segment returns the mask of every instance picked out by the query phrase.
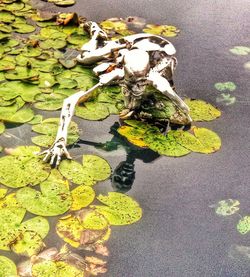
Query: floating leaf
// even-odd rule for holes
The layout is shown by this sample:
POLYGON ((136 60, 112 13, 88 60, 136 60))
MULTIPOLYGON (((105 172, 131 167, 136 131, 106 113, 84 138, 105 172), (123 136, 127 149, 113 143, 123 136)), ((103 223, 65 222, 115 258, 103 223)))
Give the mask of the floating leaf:
POLYGON ((65 40, 59 39, 46 39, 45 41, 41 41, 39 44, 42 49, 51 49, 49 48, 57 49, 61 49, 65 47, 66 45, 67 44, 65 40))
POLYGON ((25 109, 22 109, 13 114, 14 113, 9 113, 3 114, 0 108, 0 120, 7 121, 5 122, 20 123, 24 123, 29 121, 33 119, 34 115, 34 111, 28 108, 23 108, 25 109))
POLYGON ((240 208, 238 207, 240 204, 241 203, 237 200, 229 199, 225 200, 223 200, 219 201, 217 205, 215 210, 216 214, 223 216, 228 216, 233 214, 237 212, 240 208))
POLYGON ((67 36, 63 31, 58 28, 60 27, 46 27, 48 28, 43 28, 41 29, 40 34, 41 38, 45 40, 50 39, 55 40, 59 39, 66 40, 67 36))
POLYGON ((241 219, 240 220, 237 225, 237 229, 240 233, 244 235, 245 234, 247 234, 250 230, 250 216, 245 216, 241 219))
POLYGON ((74 161, 65 160, 60 163, 59 169, 62 175, 66 178, 71 180, 76 184, 94 185, 97 181, 101 181, 106 179, 110 176, 111 172, 111 169, 108 163, 103 159, 97 156, 93 155, 84 155, 83 158, 83 166, 78 163, 74 161))
POLYGON ((0 22, 11 23, 15 20, 15 16, 11 13, 6 11, 1 11, 0 14, 0 22))
POLYGON ((202 100, 185 99, 185 103, 189 106, 190 110, 190 115, 193 121, 210 121, 220 117, 221 113, 220 111, 210 104, 202 100))
POLYGON ((181 31, 174 26, 165 25, 161 25, 147 24, 145 29, 143 29, 143 32, 152 34, 157 35, 161 35, 167 37, 174 37, 181 31))
POLYGON ((72 44, 79 46, 77 47, 82 47, 82 45, 89 41, 89 38, 88 37, 83 35, 83 34, 76 32, 71 34, 67 37, 67 41, 72 44))
POLYGON ((5 156, 0 158, 0 183, 1 183, 9 187, 15 188, 22 187, 29 185, 33 186, 38 184, 47 179, 49 174, 48 170, 50 167, 42 162, 36 156, 8 155, 10 156, 5 156))
POLYGON ((129 142, 130 142, 135 145, 139 147, 146 148, 149 146, 144 142, 144 137, 146 130, 141 130, 139 129, 136 133, 135 128, 134 128, 130 126, 121 126, 120 128, 119 126, 118 133, 121 135, 127 138, 129 142))
POLYGON ((18 237, 16 238, 14 243, 11 244, 11 250, 18 254, 30 257, 37 254, 43 249, 45 245, 43 242, 41 237, 36 232, 32 231, 26 231, 22 233, 21 233, 20 237, 18 237))
MULTIPOLYGON (((10 70, 15 69, 15 63, 16 65, 14 57, 10 56, 7 56, 3 57, 0 61, 0 71, 6 71, 10 70)), ((0 38, 1 40, 1 36, 0 34, 0 38)))
POLYGON ((24 23, 15 23, 11 25, 13 26, 11 27, 15 28, 15 32, 23 34, 34 32, 36 29, 36 27, 32 25, 24 23))
POLYGON ((142 210, 137 202, 130 197, 124 194, 115 192, 109 192, 107 196, 100 195, 96 198, 101 202, 107 206, 100 206, 96 205, 91 207, 93 207, 101 214, 105 216, 111 225, 124 225, 131 224, 136 222, 141 219, 142 214, 142 210))
POLYGON ((5 127, 4 123, 0 121, 0 134, 4 133, 5 129, 5 127))
POLYGON ((76 113, 75 111, 76 116, 89 120, 102 120, 108 117, 110 113, 109 112, 108 108, 103 105, 103 104, 95 102, 87 102, 83 104, 85 105, 83 106, 77 106, 76 109, 76 113))
POLYGON ((72 197, 72 201, 71 210, 79 210, 86 207, 93 202, 93 201, 95 197, 95 192, 92 188, 92 187, 84 185, 80 185, 73 190, 71 192, 72 197))
POLYGON ((4 188, 0 188, 0 199, 4 198, 6 195, 8 191, 8 189, 4 188))
POLYGON ((41 94, 36 97, 36 101, 39 101, 34 104, 34 106, 38 109, 52 111, 62 108, 63 102, 63 101, 65 98, 65 96, 61 94, 57 94, 51 93, 53 94, 41 94))
MULTIPOLYGON (((34 137, 31 138, 32 142, 40 146, 46 147, 50 147, 53 143, 56 137, 57 131, 59 124, 59 119, 57 118, 48 118, 50 119, 45 119, 41 124, 37 124, 32 127, 32 130, 38 133, 43 134, 42 136, 38 136, 34 137)), ((72 144, 76 142, 79 138, 79 132, 77 124, 75 122, 71 121, 68 131, 68 135, 67 142, 68 144, 72 144)))
POLYGON ((56 4, 54 5, 61 6, 69 6, 74 5, 76 1, 74 0, 49 0, 47 1, 56 4))
POLYGON ((109 238, 110 232, 108 221, 106 220, 104 216, 91 209, 81 209, 76 216, 72 214, 59 219, 56 228, 57 233, 64 241, 68 243, 72 246, 76 248, 80 247, 88 249, 90 247, 95 248, 95 244, 101 244, 109 238))
POLYGON ((223 83, 215 83, 215 85, 214 85, 217 90, 220 91, 233 91, 238 87, 234 84, 236 83, 230 82, 225 82, 223 83))
POLYGON ((51 175, 47 180, 42 182, 40 185, 41 192, 28 187, 27 188, 23 188, 17 191, 17 201, 31 213, 38 215, 47 216, 53 216, 57 215, 62 214, 69 210, 71 205, 72 200, 71 197, 68 185, 68 183, 63 180, 60 175, 57 171, 52 171, 51 175))
POLYGON ((147 132, 145 137, 145 141, 149 148, 156 152, 157 152, 162 155, 177 157, 183 156, 189 154, 191 151, 188 149, 179 144, 174 135, 174 131, 169 131, 165 137, 163 134, 161 134, 153 132, 147 132))
POLYGON ((42 123, 43 119, 43 116, 41 115, 35 115, 33 119, 32 120, 28 122, 29 123, 27 124, 34 125, 42 123))
POLYGON ((242 46, 235 46, 234 48, 230 49, 230 52, 236 55, 246 55, 250 54, 250 47, 242 46))
POLYGON ((16 266, 14 262, 8 258, 3 256, 0 256, 0 276, 3 277, 14 277, 18 276, 16 266))

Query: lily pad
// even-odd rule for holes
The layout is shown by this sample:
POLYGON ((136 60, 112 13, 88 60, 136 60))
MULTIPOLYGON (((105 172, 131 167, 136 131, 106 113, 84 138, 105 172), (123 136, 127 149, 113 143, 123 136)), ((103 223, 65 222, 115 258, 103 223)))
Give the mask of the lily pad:
POLYGON ((16 195, 17 201, 31 213, 38 215, 45 216, 53 216, 65 213, 67 211, 70 209, 72 200, 71 195, 69 189, 68 182, 64 181, 61 177, 57 170, 54 170, 46 181, 43 181, 40 185, 41 192, 28 187, 18 190, 16 195))
POLYGON ((70 214, 64 217, 60 218, 56 226, 57 233, 64 241, 68 243, 72 246, 76 248, 82 247, 81 248, 93 246, 96 244, 102 243, 108 239, 110 233, 109 224, 105 217, 99 213, 91 209, 83 209, 76 214, 77 215, 70 214))
POLYGON ((65 98, 65 96, 61 94, 57 94, 51 93, 53 94, 42 94, 37 96, 36 99, 37 102, 33 105, 38 109, 52 111, 54 111, 62 108, 63 102, 63 101, 65 98))
MULTIPOLYGON (((41 136, 32 137, 32 142, 40 146, 47 147, 51 146, 53 143, 56 137, 57 131, 59 124, 59 119, 57 118, 48 118, 50 119, 45 119, 41 124, 37 124, 32 127, 32 130, 43 135, 41 136)), ((79 138, 79 132, 77 124, 75 122, 71 121, 68 132, 68 137, 67 142, 68 144, 72 144, 76 142, 79 138)))
POLYGON ((6 11, 1 11, 0 14, 0 22, 11 23, 15 20, 15 16, 11 13, 6 11))
POLYGON ((210 104, 202 100, 185 99, 185 103, 189 106, 190 110, 190 115, 193 121, 210 121, 215 119, 221 116, 221 112, 213 106, 210 104))
POLYGON ((61 49, 65 47, 67 43, 66 42, 65 40, 59 39, 47 39, 45 40, 40 42, 40 44, 39 44, 42 49, 49 49, 51 48, 56 49, 61 49))
POLYGON ((175 37, 180 31, 175 26, 165 25, 161 25, 147 24, 145 29, 143 29, 143 32, 152 34, 157 35, 159 35, 167 37, 175 37))
MULTIPOLYGON (((6 56, 1 59, 0 60, 0 71, 6 71, 15 69, 15 63, 16 65, 15 58, 11 56, 6 56)), ((0 37, 1 39, 1 34, 0 37)))
POLYGON ((136 222, 141 219, 142 214, 142 210, 137 202, 130 197, 124 194, 116 192, 109 192, 107 196, 101 195, 100 194, 97 198, 100 202, 104 204, 106 206, 98 206, 100 205, 91 206, 97 211, 104 216, 105 216, 111 225, 126 225, 131 224, 136 222))
POLYGON ((147 132, 145 137, 145 141, 149 148, 156 152, 157 152, 162 155, 177 157, 183 156, 189 154, 191 151, 188 149, 179 144, 175 137, 174 132, 175 131, 169 131, 166 137, 162 134, 151 132, 147 132))
POLYGON ((250 47, 244 46, 235 46, 234 48, 230 49, 230 52, 236 55, 246 55, 250 54, 250 47))
POLYGON ((36 27, 32 25, 25 23, 15 23, 11 26, 14 28, 15 28, 15 32, 23 34, 34 32, 36 29, 36 27))
POLYGON ((61 6, 70 6, 75 4, 77 2, 74 0, 49 0, 47 1, 56 4, 54 5, 61 6))
POLYGON ((78 163, 74 161, 65 160, 61 162, 60 167, 59 165, 59 170, 64 177, 71 180, 76 184, 94 185, 97 181, 101 181, 106 179, 110 176, 111 172, 111 169, 108 163, 103 159, 97 156, 93 155, 84 155, 83 158, 83 166, 78 163))
POLYGON ((29 121, 33 119, 34 115, 34 111, 29 108, 26 108, 22 109, 13 114, 14 113, 9 113, 3 114, 1 110, 3 109, 0 109, 0 120, 7 121, 5 122, 20 123, 24 123, 29 121))
POLYGON ((95 192, 92 188, 92 187, 84 185, 80 185, 73 190, 71 192, 72 197, 72 201, 71 210, 79 210, 88 206, 92 203, 95 197, 95 192))
POLYGON ((0 276, 3 277, 14 277, 18 276, 17 274, 17 270, 16 266, 14 262, 8 258, 4 256, 0 256, 0 276))
POLYGON ((245 216, 241 219, 240 220, 237 225, 237 228, 238 232, 244 235, 248 233, 249 233, 250 229, 250 216, 245 216))
POLYGON ((215 83, 215 85, 214 85, 217 90, 220 91, 234 91, 237 87, 234 82, 225 82, 223 83, 215 83))
POLYGON ((27 124, 34 125, 42 123, 43 119, 43 116, 41 115, 35 115, 33 119, 32 120, 28 122, 29 123, 27 124))
POLYGON ((33 186, 38 184, 45 180, 49 176, 49 172, 50 167, 42 162, 37 156, 8 155, 0 158, 0 182, 8 187, 16 188, 31 185, 33 186))
POLYGON ((235 214, 240 208, 239 209, 240 202, 237 200, 229 199, 227 200, 223 200, 219 201, 217 205, 216 206, 216 211, 215 209, 216 214, 223 216, 227 216, 235 214))
POLYGON ((107 107, 100 103, 96 102, 87 102, 83 104, 85 105, 83 106, 77 106, 76 108, 75 115, 84 119, 91 120, 102 120, 106 118, 110 115, 109 110, 107 107))
POLYGON ((5 129, 5 127, 4 123, 0 121, 0 134, 4 133, 5 129))

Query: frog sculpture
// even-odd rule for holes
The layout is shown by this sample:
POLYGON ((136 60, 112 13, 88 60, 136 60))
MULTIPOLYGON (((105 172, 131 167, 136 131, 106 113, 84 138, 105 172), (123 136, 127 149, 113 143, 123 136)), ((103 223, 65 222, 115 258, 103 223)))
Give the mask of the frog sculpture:
POLYGON ((58 166, 64 154, 68 159, 72 159, 66 147, 68 128, 75 110, 75 106, 98 88, 106 85, 115 84, 119 84, 123 90, 125 108, 120 114, 120 119, 129 119, 140 106, 147 86, 151 85, 158 91, 170 99, 177 109, 181 111, 186 117, 186 123, 190 123, 192 120, 189 114, 189 108, 181 98, 175 93, 173 78, 173 74, 177 64, 177 60, 175 56, 176 51, 174 46, 170 42, 164 38, 159 36, 144 33, 131 35, 115 40, 108 40, 107 34, 94 22, 89 21, 83 26, 89 31, 91 38, 89 42, 83 45, 81 52, 77 57, 77 61, 82 64, 87 65, 98 64, 92 70, 99 77, 99 82, 87 91, 79 91, 65 99, 62 108, 58 130, 56 138, 52 146, 40 154, 45 155, 44 161, 50 161, 50 164, 54 164, 58 166))

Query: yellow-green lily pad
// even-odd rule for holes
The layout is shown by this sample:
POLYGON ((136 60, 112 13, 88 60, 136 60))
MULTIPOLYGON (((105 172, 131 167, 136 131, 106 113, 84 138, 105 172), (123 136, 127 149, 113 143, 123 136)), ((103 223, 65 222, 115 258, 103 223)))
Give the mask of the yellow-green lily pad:
POLYGON ((96 102, 87 102, 83 104, 85 105, 83 106, 77 106, 76 108, 75 115, 84 119, 89 120, 102 120, 106 118, 110 115, 109 109, 107 107, 100 103, 96 102))
POLYGON ((39 160, 37 156, 31 156, 13 155, 9 155, 0 158, 0 182, 8 187, 16 188, 31 185, 33 186, 38 184, 45 180, 49 175, 49 171, 50 167, 39 160))
POLYGON ((237 225, 237 228, 238 232, 244 235, 250 232, 250 216, 243 216, 245 217, 241 218, 237 225))
POLYGON ((17 277, 17 270, 16 266, 14 262, 8 258, 4 256, 0 256, 0 276, 3 277, 17 277))
POLYGON ((189 106, 190 110, 190 115, 193 121, 210 121, 215 119, 221 116, 221 112, 216 108, 212 105, 202 100, 189 99, 185 99, 185 103, 189 106))
POLYGON ((79 210, 88 206, 92 203, 95 197, 95 192, 92 187, 84 185, 80 185, 71 191, 72 199, 71 211, 72 210, 79 210))
POLYGON ((64 213, 70 209, 72 201, 71 194, 70 194, 68 182, 63 180, 57 170, 53 170, 51 174, 47 180, 43 181, 40 185, 41 192, 34 189, 28 187, 18 190, 16 196, 19 203, 31 213, 38 215, 45 216, 55 216, 64 213))
POLYGON ((216 214, 223 216, 227 216, 235 214, 240 208, 239 209, 240 202, 238 200, 230 199, 226 199, 228 200, 223 200, 219 201, 217 205, 215 210, 216 214))
POLYGON ((157 35, 159 35, 167 37, 175 37, 180 31, 175 26, 165 25, 161 25, 147 24, 145 29, 143 29, 143 32, 152 34, 157 35))
POLYGON ((0 134, 4 133, 5 129, 5 126, 3 122, 1 120, 0 123, 0 134))
POLYGON ((138 203, 135 200, 128 196, 124 194, 116 192, 109 192, 107 196, 101 195, 100 194, 97 198, 100 202, 104 204, 106 206, 95 205, 90 207, 94 207, 96 211, 104 216, 105 216, 111 225, 126 225, 131 224, 136 222, 141 219, 142 214, 142 210, 138 203))

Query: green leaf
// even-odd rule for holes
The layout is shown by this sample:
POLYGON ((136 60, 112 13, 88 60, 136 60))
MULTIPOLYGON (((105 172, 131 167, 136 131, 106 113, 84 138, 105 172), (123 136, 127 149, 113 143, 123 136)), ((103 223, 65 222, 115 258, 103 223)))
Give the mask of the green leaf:
POLYGON ((38 114, 37 116, 36 114, 32 120, 28 122, 28 124, 33 125, 39 124, 42 123, 43 119, 43 116, 38 114))
POLYGON ((0 276, 3 277, 17 277, 17 270, 16 266, 14 262, 8 258, 4 256, 0 256, 0 276))
POLYGON ((26 256, 30 257, 34 255, 37 255, 45 246, 41 237, 36 232, 32 231, 25 231, 20 235, 21 236, 16 238, 14 243, 12 244, 11 245, 11 250, 17 254, 26 256))
POLYGON ((34 32, 36 29, 36 27, 32 25, 24 23, 15 23, 11 25, 13 26, 11 27, 15 28, 15 32, 23 34, 34 32))
MULTIPOLYGON (((0 71, 4 71, 11 70, 15 69, 15 63, 16 65, 15 58, 11 56, 7 56, 3 57, 0 61, 0 71)), ((1 35, 0 37, 1 39, 1 35)))
POLYGON ((15 70, 9 70, 9 71, 5 73, 5 78, 8 80, 37 80, 39 75, 39 72, 36 70, 27 68, 25 65, 25 67, 21 66, 17 66, 16 65, 15 70))
POLYGON ((100 157, 95 155, 83 155, 82 164, 83 162, 83 169, 96 181, 101 181, 105 180, 109 178, 111 174, 111 168, 107 161, 100 157))
POLYGON ((67 44, 65 40, 59 39, 46 39, 45 41, 41 41, 40 44, 39 44, 42 49, 48 49, 52 48, 55 49, 60 49, 64 48, 67 44))
POLYGON ((3 120, 7 122, 18 123, 24 123, 29 121, 33 119, 34 115, 34 111, 29 108, 25 108, 23 109, 22 109, 13 114, 14 113, 7 113, 5 114, 1 113, 1 108, 0 111, 0 120, 3 120))
POLYGON ((77 2, 74 0, 49 0, 47 1, 56 4, 54 5, 61 6, 70 6, 75 4, 77 2))
POLYGON ((95 192, 92 188, 92 187, 84 185, 80 185, 73 190, 71 191, 72 199, 71 211, 79 210, 88 206, 92 203, 95 197, 95 192))
POLYGON ((50 169, 49 165, 45 164, 35 156, 10 155, 6 156, 0 158, 0 182, 8 187, 16 188, 31 185, 33 186, 38 184, 45 180, 49 175, 48 169, 50 169))
POLYGON ((75 45, 77 45, 80 49, 83 45, 84 44, 89 41, 89 38, 88 37, 78 33, 79 32, 75 32, 71 34, 67 37, 67 41, 72 44, 75 45))
POLYGON ((109 109, 102 104, 101 103, 93 102, 88 102, 84 103, 84 106, 77 106, 76 109, 75 115, 84 119, 91 120, 102 120, 108 117, 110 113, 109 114, 109 109))
POLYGON ((65 98, 65 96, 60 94, 56 94, 52 93, 53 94, 41 94, 36 97, 36 101, 39 101, 34 104, 34 106, 38 109, 52 111, 58 110, 62 108, 63 102, 63 101, 65 98))
POLYGON ((238 87, 234 84, 236 83, 230 82, 225 82, 223 83, 215 83, 215 85, 214 85, 217 90, 220 91, 233 91, 238 87))
POLYGON ((143 29, 143 32, 152 34, 157 35, 159 35, 167 37, 175 37, 180 31, 175 26, 165 25, 161 25, 147 24, 145 29, 143 29))
POLYGON ((63 180, 57 170, 54 170, 46 181, 43 181, 40 185, 41 192, 34 189, 28 187, 24 188, 18 190, 16 195, 17 201, 31 213, 38 215, 45 216, 55 216, 64 213, 70 209, 72 201, 71 196, 69 189, 68 183, 63 180))
POLYGON ((43 217, 39 216, 37 216, 27 220, 21 224, 20 229, 22 231, 29 231, 31 230, 36 232, 41 238, 45 238, 48 235, 50 227, 49 224, 48 220, 43 217))
POLYGON ((12 23, 13 20, 14 22, 15 17, 12 13, 5 11, 1 11, 0 14, 0 22, 11 23, 12 23))
POLYGON ((42 28, 40 32, 40 35, 43 40, 51 39, 54 40, 60 39, 62 40, 66 40, 67 36, 59 27, 52 27, 54 26, 50 27, 42 28))
POLYGON ((223 216, 227 216, 235 214, 241 208, 237 207, 241 204, 240 203, 238 200, 230 199, 226 199, 228 200, 223 200, 219 201, 215 208, 216 208, 215 210, 216 214, 223 216))
POLYGON ((148 146, 151 149, 156 152, 157 152, 162 155, 177 157, 183 156, 189 154, 191 151, 188 149, 179 144, 174 135, 174 131, 169 131, 165 137, 164 135, 157 133, 151 132, 147 132, 145 136, 145 142, 148 146))
POLYGON ((81 184, 88 185, 93 185, 96 183, 92 177, 83 167, 83 166, 75 161, 69 160, 64 160, 60 163, 59 168, 59 170, 62 175, 66 178, 71 180, 73 183, 81 185, 81 184))
POLYGON ((137 202, 130 197, 124 194, 115 192, 109 192, 107 196, 101 195, 98 196, 97 199, 106 206, 100 206, 96 205, 91 207, 93 207, 101 214, 105 216, 111 225, 124 225, 131 224, 136 222, 141 219, 142 214, 142 210, 137 202))
MULTIPOLYGON (((57 118, 48 118, 50 119, 45 119, 41 124, 37 124, 32 126, 32 130, 38 133, 43 134, 43 136, 39 136, 33 137, 31 138, 32 142, 40 146, 47 147, 51 146, 53 143, 56 137, 57 131, 59 124, 59 119, 57 118)), ((67 142, 68 144, 72 144, 76 142, 79 138, 79 132, 77 124, 75 122, 71 121, 68 131, 68 137, 67 142)))
POLYGON ((5 127, 4 123, 0 121, 0 134, 4 133, 5 129, 5 127))
POLYGON ((190 110, 190 115, 193 121, 210 121, 215 119, 221 116, 221 112, 213 106, 210 104, 202 100, 186 99, 185 98, 185 103, 189 106, 190 110))
POLYGON ((37 277, 56 277, 57 267, 55 261, 45 260, 34 264, 32 267, 32 276, 37 277))
POLYGON ((250 229, 250 216, 245 216, 241 219, 240 220, 237 225, 237 228, 238 232, 244 235, 248 233, 249 233, 250 229))
POLYGON ((235 46, 235 47, 230 49, 230 52, 236 55, 246 55, 250 54, 250 47, 242 46, 235 46))
POLYGON ((236 97, 232 96, 228 93, 223 93, 217 97, 216 98, 216 102, 219 103, 225 104, 226 106, 233 105, 236 101, 236 97))

